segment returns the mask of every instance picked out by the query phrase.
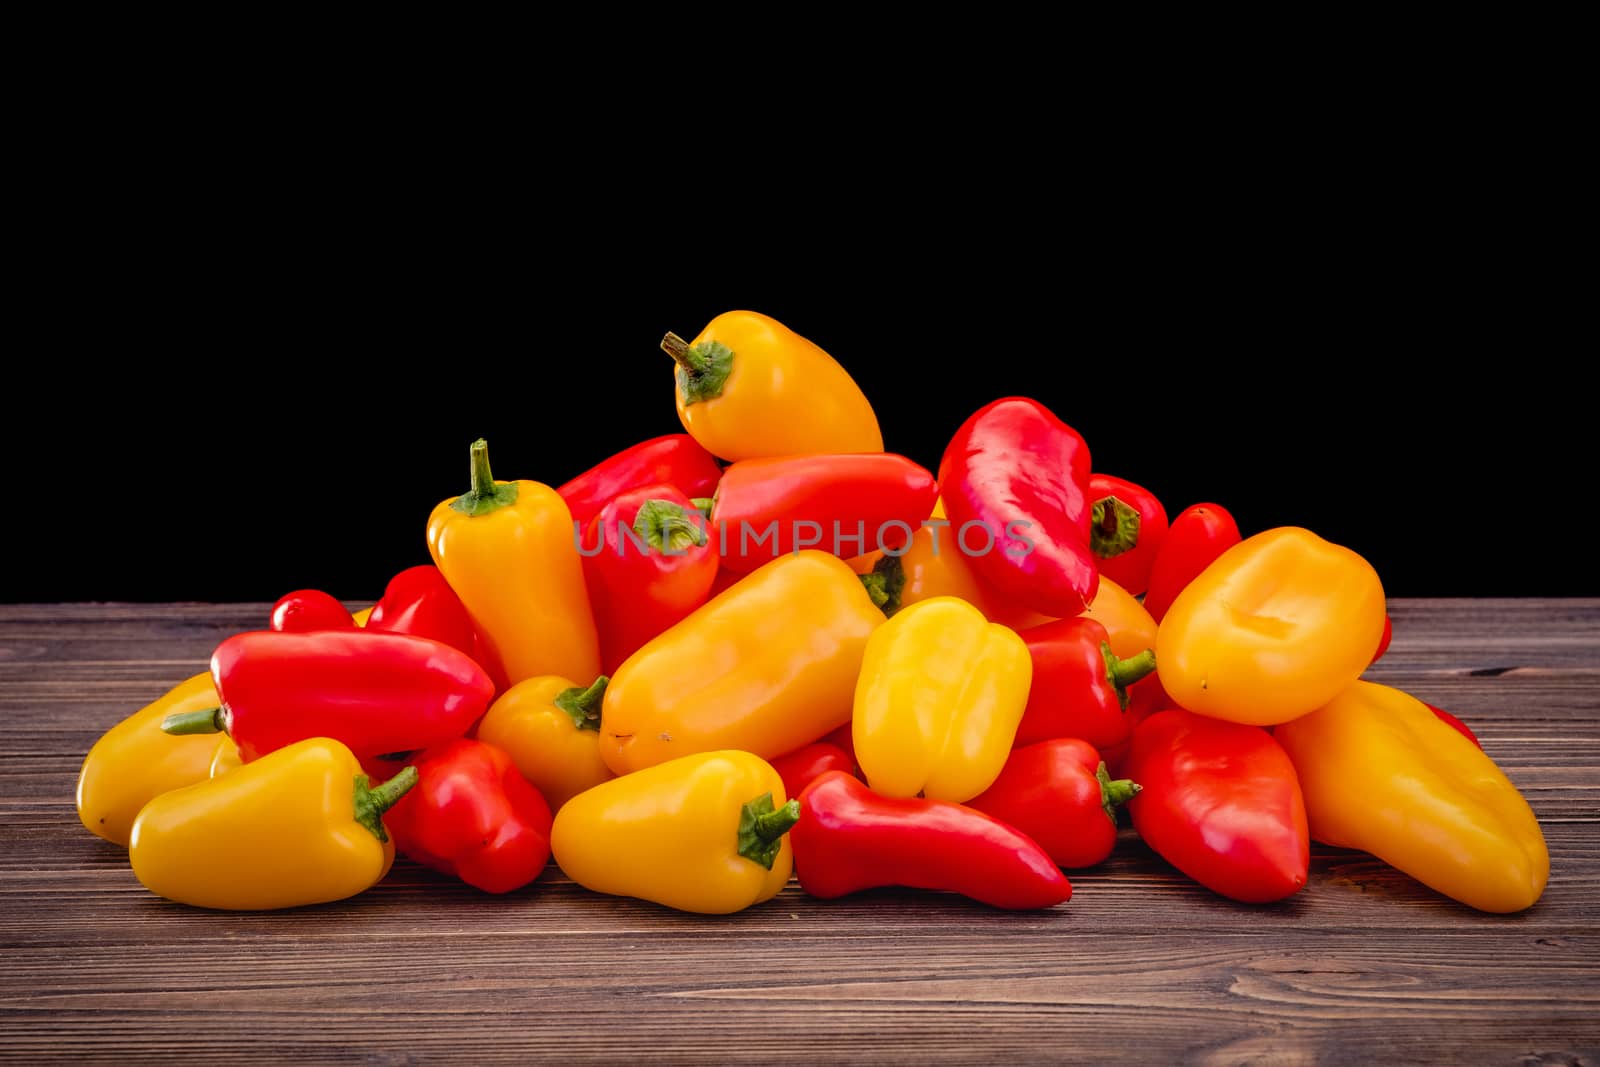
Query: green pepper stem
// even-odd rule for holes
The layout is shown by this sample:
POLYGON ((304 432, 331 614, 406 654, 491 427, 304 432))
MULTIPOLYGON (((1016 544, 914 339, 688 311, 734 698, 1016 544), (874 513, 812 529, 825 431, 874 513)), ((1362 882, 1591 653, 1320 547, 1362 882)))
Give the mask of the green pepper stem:
POLYGON ((367 774, 358 774, 354 780, 354 819, 369 831, 379 842, 387 842, 388 836, 382 821, 382 814, 388 810, 418 782, 419 774, 414 765, 408 765, 387 781, 376 787, 371 786, 367 774))
POLYGON ((905 583, 904 569, 899 557, 886 554, 877 561, 869 574, 858 577, 874 604, 882 610, 886 617, 894 615, 902 606, 901 596, 905 583))
POLYGON ((790 830, 798 820, 800 812, 798 799, 791 799, 782 807, 756 817, 754 825, 755 834, 765 842, 775 841, 790 830))
POLYGON ((649 499, 642 504, 632 524, 633 529, 649 547, 664 555, 683 555, 691 545, 697 547, 706 545, 707 537, 702 523, 690 518, 691 510, 668 500, 649 499))
POLYGON ((227 733, 231 724, 230 717, 223 706, 173 714, 166 717, 161 724, 162 731, 171 735, 186 735, 227 733))
POLYGON ((470 470, 471 486, 469 491, 450 503, 451 508, 470 517, 476 517, 514 503, 518 497, 519 487, 515 481, 497 485, 491 470, 486 439, 478 438, 470 447, 470 470))
POLYGON ((691 503, 695 508, 699 510, 704 517, 709 521, 715 501, 715 497, 703 497, 701 498, 692 498, 691 503))
POLYGON ((603 697, 609 682, 608 676, 602 674, 588 688, 572 687, 562 691, 553 699, 553 704, 572 718, 577 729, 599 730, 603 697))
POLYGON ((1124 659, 1108 653, 1107 668, 1108 677, 1114 685, 1120 689, 1125 689, 1154 672, 1157 666, 1154 650, 1146 649, 1135 656, 1124 659))
POLYGON ((1096 777, 1100 785, 1103 809, 1111 821, 1116 823, 1116 809, 1142 790, 1141 786, 1130 779, 1110 779, 1106 764, 1101 760, 1096 771, 1096 777))
POLYGON ((1114 558, 1136 547, 1139 541, 1141 526, 1141 517, 1138 511, 1113 495, 1095 502, 1092 507, 1092 515, 1090 545, 1092 553, 1102 559, 1114 558))
POLYGON ((775 809, 770 791, 742 805, 736 842, 738 854, 770 870, 781 849, 783 836, 800 818, 799 800, 791 799, 781 807, 775 809))
POLYGON ((691 372, 699 372, 705 368, 705 360, 698 355, 686 341, 674 332, 668 331, 661 342, 661 348, 668 354, 682 367, 691 372))

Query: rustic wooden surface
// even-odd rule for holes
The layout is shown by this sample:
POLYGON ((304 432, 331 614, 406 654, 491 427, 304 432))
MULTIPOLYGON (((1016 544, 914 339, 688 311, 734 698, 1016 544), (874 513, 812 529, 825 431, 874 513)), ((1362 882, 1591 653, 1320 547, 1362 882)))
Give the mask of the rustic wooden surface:
POLYGON ((1010 915, 941 895, 889 891, 836 902, 810 901, 793 884, 775 901, 729 918, 696 917, 580 891, 553 867, 528 891, 490 898, 403 862, 371 893, 331 906, 268 914, 205 913, 151 897, 132 877, 124 853, 81 829, 72 802, 80 758, 101 730, 200 668, 219 638, 264 621, 266 605, 88 605, 0 607, 0 1057, 31 1063, 42 1059, 249 1062, 601 1062, 1000 1063, 1124 1059, 1142 1064, 1343 1062, 1600 1063, 1600 601, 1396 601, 1394 647, 1371 674, 1462 716, 1533 804, 1549 841, 1553 872, 1543 901, 1519 917, 1481 916, 1356 853, 1317 848, 1310 886, 1294 900, 1266 908, 1233 905, 1183 880, 1127 833, 1109 864, 1074 877, 1073 901, 1048 912, 1010 915))

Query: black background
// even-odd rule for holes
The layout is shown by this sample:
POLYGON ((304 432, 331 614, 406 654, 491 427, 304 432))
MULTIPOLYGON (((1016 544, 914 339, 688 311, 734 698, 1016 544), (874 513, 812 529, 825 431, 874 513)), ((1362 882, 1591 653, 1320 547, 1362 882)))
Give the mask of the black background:
POLYGON ((487 436, 497 475, 559 483, 638 439, 679 430, 662 331, 693 335, 716 312, 743 306, 770 313, 826 348, 853 374, 876 407, 888 446, 936 469, 946 439, 972 409, 1005 394, 1037 396, 1088 439, 1096 468, 1147 484, 1175 512, 1202 499, 1227 505, 1247 533, 1280 524, 1305 525, 1368 556, 1392 595, 1598 594, 1600 583, 1583 511, 1593 405, 1581 376, 1558 368, 1580 351, 1556 324, 1579 293, 1536 256, 1524 221, 1483 209, 1482 190, 1419 183, 1167 192, 1149 182, 1124 199, 1069 202, 1034 190, 1014 203, 997 193, 896 204, 857 197, 849 219, 799 196, 736 210, 685 209, 666 198, 525 204, 507 218, 503 192, 478 204, 457 186, 444 206, 352 186, 251 197, 196 187, 104 197, 37 257, 12 358, 33 380, 6 389, 4 459, 10 557, 0 600, 266 600, 307 585, 360 601, 375 597, 394 570, 427 560, 423 529, 433 504, 466 488, 468 442, 487 436))

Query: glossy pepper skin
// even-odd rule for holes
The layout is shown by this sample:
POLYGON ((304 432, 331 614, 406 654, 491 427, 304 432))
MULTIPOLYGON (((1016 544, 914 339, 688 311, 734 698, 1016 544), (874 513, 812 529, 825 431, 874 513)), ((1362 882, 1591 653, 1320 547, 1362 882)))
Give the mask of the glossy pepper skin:
POLYGON ((617 669, 605 694, 601 722, 600 755, 615 773, 624 774, 696 752, 738 748, 769 760, 813 741, 850 720, 854 687, 869 636, 884 620, 851 569, 837 557, 809 550, 768 563, 645 645, 617 669))
POLYGON ((1148 490, 1128 480, 1104 474, 1092 474, 1089 483, 1089 495, 1092 502, 1090 537, 1091 549, 1099 560, 1098 567, 1102 579, 1111 578, 1135 597, 1147 590, 1154 560, 1168 533, 1168 517, 1158 498, 1148 490))
POLYGON ((854 754, 875 793, 896 797, 920 796, 960 803, 980 793, 996 779, 1008 756, 1028 697, 1032 666, 1027 646, 1015 632, 986 620, 976 607, 954 598, 934 598, 906 608, 876 630, 869 639, 855 691, 853 720, 854 754))
POLYGON ((465 734, 488 707, 494 685, 480 666, 457 650, 425 638, 352 629, 302 633, 248 632, 228 638, 213 653, 210 672, 222 705, 212 710, 168 716, 162 728, 173 734, 226 732, 236 743, 243 761, 249 763, 272 751, 311 737, 331 737, 363 756, 418 749, 465 734))
POLYGON ((688 434, 670 434, 641 442, 615 455, 560 486, 557 491, 567 505, 577 529, 586 530, 594 517, 614 498, 630 490, 649 485, 668 484, 690 499, 711 497, 722 472, 714 457, 688 434))
POLYGON ((1091 501, 1089 497, 1090 455, 1083 438, 1037 401, 1013 397, 994 401, 967 419, 946 448, 939 471, 940 496, 959 543, 967 549, 975 571, 1005 598, 1054 618, 1075 617, 1095 598, 1098 582, 1098 563, 1090 548, 1091 501), (993 537, 990 551, 978 552, 993 537))
POLYGON ((711 510, 711 528, 717 532, 722 565, 729 570, 749 572, 771 560, 810 547, 847 557, 884 545, 898 552, 928 514, 938 493, 933 474, 904 456, 878 453, 791 456, 734 462, 724 473, 711 510))
POLYGON ((411 567, 399 572, 387 583, 383 597, 370 609, 366 627, 375 632, 404 633, 436 640, 468 655, 481 665, 495 682, 497 690, 507 687, 504 671, 486 640, 479 633, 464 605, 436 566, 426 564, 411 567))
POLYGON ((853 774, 855 767, 854 757, 846 750, 828 742, 818 742, 803 747, 771 761, 773 767, 783 780, 786 794, 790 796, 798 796, 813 780, 830 771, 838 770, 853 774))
POLYGON ((969 801, 968 806, 984 812, 1031 837, 1062 868, 1084 868, 1101 863, 1112 853, 1117 837, 1116 808, 1139 792, 1140 787, 1130 779, 1112 780, 1098 751, 1084 740, 1065 737, 1015 749, 990 789, 969 801))
POLYGON ((486 443, 481 439, 472 445, 472 489, 465 495, 439 503, 428 520, 427 539, 431 556, 504 667, 509 684, 545 674, 592 678, 600 673, 598 644, 570 513, 556 490, 535 481, 496 482, 491 474, 486 443))
POLYGON ((1376 572, 1361 556, 1299 527, 1282 527, 1260 533, 1227 550, 1182 591, 1159 627, 1156 654, 1161 684, 1178 706, 1213 717, 1257 725, 1281 724, 1320 707, 1357 678, 1368 666, 1386 620, 1384 591, 1376 572))
POLYGON ((1157 624, 1140 602, 1114 581, 1102 576, 1096 597, 1080 618, 1094 619, 1106 628, 1112 652, 1120 658, 1131 659, 1148 649, 1154 649, 1157 641, 1157 624))
POLYGON ((1127 803, 1136 830, 1146 843, 1180 871, 1218 894, 1247 903, 1271 902, 1289 896, 1304 886, 1310 865, 1306 807, 1293 764, 1273 736, 1258 727, 1216 720, 1173 708, 1151 715, 1134 732, 1125 772, 1142 790, 1127 803))
POLYGON ((786 799, 781 778, 771 766, 750 753, 730 750, 689 755, 607 782, 572 799, 556 814, 551 845, 558 865, 574 881, 593 891, 644 899, 684 911, 709 914, 729 914, 774 897, 789 879, 794 864, 786 833, 797 817, 797 805, 786 799))
POLYGON ((1155 670, 1155 654, 1148 648, 1132 659, 1121 659, 1113 653, 1106 628, 1091 618, 1082 617, 1051 622, 1019 633, 1032 662, 1032 683, 1028 692, 1026 709, 1016 731, 1014 745, 1018 747, 1058 738, 1079 738, 1098 748, 1126 741, 1132 727, 1127 720, 1128 688, 1155 670))
POLYGON ((269 626, 273 631, 302 632, 324 629, 342 629, 355 627, 355 623, 351 614, 338 599, 321 590, 305 589, 286 594, 275 603, 270 615, 269 626))
POLYGON ((645 643, 684 618, 707 601, 719 566, 717 549, 707 532, 704 517, 682 492, 663 483, 626 491, 607 504, 596 516, 583 543, 583 569, 598 632, 603 670, 612 671, 645 643))
POLYGON ((413 860, 490 893, 506 893, 531 883, 543 871, 550 854, 551 809, 542 796, 519 772, 507 754, 495 746, 477 740, 457 739, 429 749, 413 762, 418 776, 416 785, 389 811, 386 821, 400 852, 413 860))
POLYGON ((1536 817, 1521 794, 1487 755, 1408 693, 1370 682, 1356 682, 1321 708, 1274 731, 1293 763, 1305 793, 1312 835, 1324 843, 1366 851, 1446 896, 1483 911, 1506 914, 1530 908, 1542 895, 1549 873, 1549 854, 1536 817))
POLYGON ((928 524, 917 528, 904 552, 897 556, 874 550, 847 561, 861 577, 875 603, 890 617, 902 608, 938 596, 953 596, 974 605, 990 620, 1016 630, 1048 621, 1048 617, 1007 600, 978 578, 967 557, 959 549, 948 521, 941 517, 928 520, 928 524))
POLYGON ((599 754, 599 728, 602 702, 609 680, 603 675, 585 688, 557 675, 524 680, 498 697, 478 725, 476 737, 506 751, 524 777, 540 791, 554 812, 574 796, 614 776, 599 754))
POLYGON ((828 900, 866 889, 894 886, 954 892, 1000 909, 1050 908, 1071 898, 1071 885, 1054 862, 1031 838, 989 815, 966 806, 941 800, 882 797, 841 770, 818 777, 800 797, 800 817, 790 836, 801 887, 810 895, 828 900))
POLYGON ((371 787, 354 754, 335 740, 311 737, 228 773, 157 797, 143 808, 133 826, 129 855, 135 875, 149 890, 168 899, 200 907, 234 910, 278 909, 340 900, 364 891, 386 874, 395 854, 380 817, 417 779, 409 768, 381 786, 371 787))
POLYGON ((116 844, 126 847, 136 815, 145 804, 160 794, 206 779, 217 740, 212 737, 173 737, 160 729, 168 715, 199 711, 217 706, 218 699, 209 674, 204 672, 185 681, 107 730, 91 747, 81 767, 76 790, 77 811, 84 826, 93 833, 116 844))
POLYGON ((1158 624, 1180 592, 1220 555, 1241 540, 1239 529, 1232 515, 1219 504, 1201 503, 1186 508, 1173 519, 1153 562, 1143 605, 1158 624))
POLYGON ((661 346, 676 361, 677 411, 685 430, 710 453, 730 461, 785 455, 883 451, 882 436, 872 407, 849 374, 827 352, 768 316, 748 311, 730 311, 715 317, 690 344, 669 331, 661 346))

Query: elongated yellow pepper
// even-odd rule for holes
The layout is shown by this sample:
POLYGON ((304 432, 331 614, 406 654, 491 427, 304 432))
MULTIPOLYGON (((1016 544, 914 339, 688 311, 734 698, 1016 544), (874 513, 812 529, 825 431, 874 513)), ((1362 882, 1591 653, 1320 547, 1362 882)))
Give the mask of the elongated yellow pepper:
POLYGON ((988 622, 977 608, 955 597, 936 597, 907 607, 877 630, 869 641, 855 693, 852 733, 856 758, 873 790, 885 796, 930 798, 958 802, 973 798, 992 785, 1005 764, 1027 701, 1033 665, 1025 642, 1006 627, 988 622))
POLYGON ((161 731, 161 724, 169 715, 198 711, 220 705, 209 671, 186 680, 144 708, 113 726, 92 746, 83 763, 77 785, 77 809, 84 827, 114 844, 127 846, 135 818, 141 808, 156 796, 206 779, 217 743, 214 736, 173 736, 161 731))
POLYGON ((524 777, 538 789, 555 813, 572 797, 614 776, 599 752, 600 710, 609 679, 603 675, 586 689, 560 676, 544 676, 517 683, 496 699, 477 726, 477 738, 505 750, 524 777))
POLYGON ((554 489, 534 481, 495 482, 491 472, 485 440, 472 444, 471 491, 440 503, 430 517, 426 534, 432 558, 502 662, 511 684, 542 675, 592 679, 599 674, 598 637, 589 604, 569 508, 554 489))
POLYGON ((1523 796, 1488 756, 1411 695, 1389 687, 1358 680, 1319 710, 1277 727, 1273 733, 1295 765, 1303 793, 1312 837, 1328 844, 1367 851, 1437 891, 1480 910, 1501 913, 1525 910, 1539 899, 1549 875, 1549 855, 1536 818, 1523 796))
POLYGON ((612 676, 602 707, 600 752, 608 767, 621 775, 696 752, 738 748, 771 759, 814 741, 850 720, 852 694, 869 636, 884 619, 849 566, 834 556, 808 549, 767 563, 637 650, 612 676))
POLYGON ((556 816, 551 833, 552 854, 563 871, 577 883, 597 892, 640 898, 685 911, 712 914, 732 913, 775 896, 791 876, 792 858, 786 832, 799 817, 798 803, 785 798, 782 779, 768 763, 747 752, 722 751, 691 755, 606 782, 571 799, 556 816))
POLYGON ((785 455, 883 451, 883 440, 873 408, 852 378, 827 352, 770 317, 750 311, 731 311, 715 317, 691 343, 669 332, 661 345, 676 361, 677 409, 685 430, 713 455, 732 461, 785 455))
POLYGON ((218 777, 160 795, 141 809, 131 832, 130 858, 135 875, 150 891, 172 900, 201 907, 235 910, 277 909, 338 900, 360 893, 381 879, 393 862, 394 850, 380 817, 418 779, 415 767, 407 767, 382 786, 370 787, 357 759, 344 745, 331 739, 313 738, 290 745, 218 777))
POLYGON ((1286 722, 1320 707, 1361 675, 1378 645, 1386 617, 1384 591, 1375 570, 1361 556, 1301 528, 1283 527, 1262 532, 1229 548, 1182 590, 1161 621, 1156 646, 1159 680, 1169 697, 1192 712, 1246 724, 1269 725, 1286 722))

